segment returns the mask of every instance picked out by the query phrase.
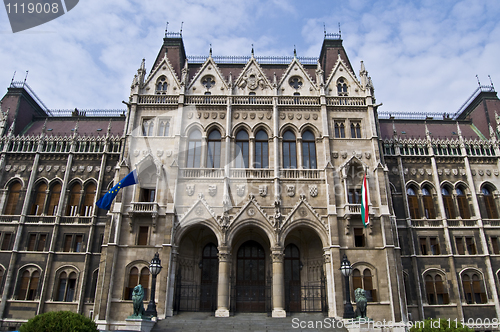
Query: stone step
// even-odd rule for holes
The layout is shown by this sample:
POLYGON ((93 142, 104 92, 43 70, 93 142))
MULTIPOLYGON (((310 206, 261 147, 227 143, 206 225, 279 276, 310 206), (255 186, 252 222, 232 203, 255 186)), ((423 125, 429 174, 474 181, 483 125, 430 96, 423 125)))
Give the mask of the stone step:
POLYGON ((200 332, 210 332, 215 331, 219 332, 234 331, 276 332, 280 331, 348 331, 342 327, 338 328, 333 326, 342 323, 336 321, 332 318, 325 317, 323 313, 299 313, 290 315, 285 318, 273 318, 264 313, 238 313, 233 316, 226 318, 215 318, 212 313, 202 312, 184 312, 160 321, 154 327, 151 332, 175 332, 179 331, 200 332), (322 329, 319 322, 323 323, 322 329))

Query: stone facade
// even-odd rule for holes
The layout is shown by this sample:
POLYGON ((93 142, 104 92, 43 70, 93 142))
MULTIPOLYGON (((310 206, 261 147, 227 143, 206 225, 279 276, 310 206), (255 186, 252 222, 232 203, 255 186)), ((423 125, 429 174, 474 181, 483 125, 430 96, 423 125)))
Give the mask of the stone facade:
POLYGON ((151 280, 147 265, 157 251, 164 267, 156 280, 156 296, 159 319, 184 310, 211 311, 221 318, 237 312, 268 312, 276 318, 291 312, 324 311, 329 317, 342 317, 345 298, 344 279, 338 268, 345 253, 352 264, 351 291, 359 286, 368 291, 368 315, 375 320, 405 321, 438 316, 466 318, 476 315, 498 317, 497 264, 499 226, 497 209, 498 145, 488 115, 499 102, 494 91, 480 91, 457 116, 440 120, 401 120, 378 115, 373 84, 362 62, 357 76, 337 35, 326 35, 319 58, 281 57, 236 57, 186 57, 181 35, 168 33, 148 75, 144 61, 133 78, 127 113, 97 111, 51 114, 26 86, 13 83, 2 100, 0 162, 1 211, 0 256, 1 290, 0 315, 4 329, 44 311, 66 309, 92 316, 103 330, 120 327, 132 310, 131 289, 139 283, 149 292, 151 280), (139 184, 121 189, 109 212, 93 207, 98 198, 135 168, 139 184), (361 183, 366 174, 368 191, 370 224, 365 229, 361 219, 361 183), (449 189, 449 199, 444 195, 440 188, 449 189), (443 129, 450 131, 449 138, 443 138, 443 129))

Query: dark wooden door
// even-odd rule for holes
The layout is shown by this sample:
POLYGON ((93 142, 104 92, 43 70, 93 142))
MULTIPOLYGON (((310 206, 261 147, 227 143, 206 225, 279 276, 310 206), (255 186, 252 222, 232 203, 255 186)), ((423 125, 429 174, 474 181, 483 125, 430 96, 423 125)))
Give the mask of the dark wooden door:
POLYGON ((246 241, 239 249, 237 255, 237 272, 235 290, 236 310, 240 312, 265 312, 266 291, 265 278, 265 256, 264 251, 261 245, 254 241, 246 241))
POLYGON ((290 244, 285 248, 284 267, 285 295, 285 299, 286 307, 287 311, 294 312, 301 312, 301 293, 300 270, 300 256, 299 249, 294 244, 290 244))
POLYGON ((216 303, 216 299, 218 275, 218 253, 217 248, 214 244, 210 243, 205 246, 202 253, 202 269, 201 274, 200 297, 200 311, 211 311, 215 310, 216 303))

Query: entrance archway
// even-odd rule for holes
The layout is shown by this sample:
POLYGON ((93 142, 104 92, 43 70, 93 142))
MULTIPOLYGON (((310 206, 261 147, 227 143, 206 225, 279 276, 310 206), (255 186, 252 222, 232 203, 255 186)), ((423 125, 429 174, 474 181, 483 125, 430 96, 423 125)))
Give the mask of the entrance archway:
POLYGON ((178 265, 175 277, 174 304, 174 311, 215 311, 217 303, 218 261, 217 239, 212 230, 203 225, 197 225, 186 231, 181 240, 179 246, 178 265))
POLYGON ((242 244, 238 250, 236 260, 236 282, 234 288, 236 311, 241 312, 266 312, 266 302, 269 292, 266 283, 266 267, 265 252, 262 246, 256 241, 250 240, 242 244))

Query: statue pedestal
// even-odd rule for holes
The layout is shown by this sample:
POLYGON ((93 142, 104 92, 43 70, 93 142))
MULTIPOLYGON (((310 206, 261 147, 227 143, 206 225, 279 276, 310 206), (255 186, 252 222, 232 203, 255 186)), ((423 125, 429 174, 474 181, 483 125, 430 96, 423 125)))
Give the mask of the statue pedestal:
POLYGON ((131 331, 150 332, 156 323, 156 321, 153 321, 149 319, 128 318, 126 320, 126 324, 125 328, 129 331, 131 331))

